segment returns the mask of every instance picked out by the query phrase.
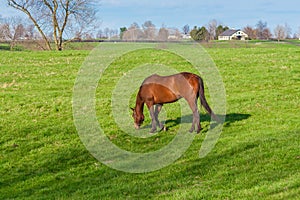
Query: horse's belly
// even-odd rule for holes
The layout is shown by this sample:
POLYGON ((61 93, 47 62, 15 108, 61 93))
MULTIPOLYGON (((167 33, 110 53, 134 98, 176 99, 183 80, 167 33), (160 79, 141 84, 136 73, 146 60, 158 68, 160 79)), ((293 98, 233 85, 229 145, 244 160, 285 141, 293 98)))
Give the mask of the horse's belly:
POLYGON ((158 84, 152 92, 153 97, 154 101, 154 104, 158 104, 171 103, 175 102, 182 97, 178 94, 176 94, 176 91, 173 91, 163 86, 159 85, 158 84))

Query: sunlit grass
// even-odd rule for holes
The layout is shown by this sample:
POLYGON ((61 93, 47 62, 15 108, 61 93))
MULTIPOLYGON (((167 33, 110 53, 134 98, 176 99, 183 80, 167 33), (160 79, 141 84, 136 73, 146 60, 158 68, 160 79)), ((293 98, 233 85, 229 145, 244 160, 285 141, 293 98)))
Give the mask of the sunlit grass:
MULTIPOLYGON (((215 148, 203 159, 199 159, 199 150, 205 135, 205 130, 196 137, 189 149, 181 158, 171 165, 158 171, 142 174, 129 174, 111 169, 97 161, 85 148, 80 140, 73 123, 72 106, 73 85, 78 71, 89 51, 68 50, 63 52, 0 51, 0 195, 1 199, 142 199, 150 198, 167 199, 300 199, 300 154, 299 150, 300 142, 299 104, 300 100, 300 47, 285 44, 269 43, 256 44, 251 42, 208 46, 207 50, 215 62, 222 76, 226 88, 227 100, 227 116, 224 129, 215 148)), ((183 70, 189 70, 189 64, 184 62, 180 58, 162 51, 148 49, 127 54, 114 62, 100 81, 101 86, 97 90, 97 113, 100 123, 104 123, 107 135, 116 144, 125 149, 137 152, 148 152, 163 146, 173 138, 179 125, 176 121, 169 122, 170 130, 146 139, 134 138, 123 133, 114 123, 110 110, 111 104, 110 100, 111 92, 125 68, 131 68, 141 63, 155 59, 183 70), (107 119, 100 118, 107 114, 107 119)), ((168 106, 169 112, 179 115, 176 104, 168 106)), ((207 131, 208 121, 204 120, 203 124, 207 131)), ((134 94, 130 100, 134 103, 134 94)))

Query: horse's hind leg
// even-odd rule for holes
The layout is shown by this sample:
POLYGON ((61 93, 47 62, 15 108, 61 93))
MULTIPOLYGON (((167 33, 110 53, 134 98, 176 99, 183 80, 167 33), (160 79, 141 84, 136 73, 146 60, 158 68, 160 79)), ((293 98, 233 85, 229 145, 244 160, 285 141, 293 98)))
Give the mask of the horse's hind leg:
POLYGON ((188 100, 187 98, 187 101, 193 113, 193 119, 192 126, 189 132, 192 133, 195 129, 195 125, 197 125, 197 133, 199 133, 201 131, 200 118, 198 109, 197 104, 197 97, 196 100, 188 100))
POLYGON ((195 132, 199 133, 201 130, 200 119, 198 109, 195 109, 193 112, 193 119, 192 126, 190 130, 191 134, 195 129, 195 125, 197 125, 197 131, 195 132))
POLYGON ((154 114, 156 122, 159 126, 160 130, 164 130, 163 129, 165 130, 165 128, 163 124, 163 123, 160 122, 158 118, 158 114, 159 114, 161 110, 163 105, 161 104, 157 104, 155 107, 155 113, 154 114))

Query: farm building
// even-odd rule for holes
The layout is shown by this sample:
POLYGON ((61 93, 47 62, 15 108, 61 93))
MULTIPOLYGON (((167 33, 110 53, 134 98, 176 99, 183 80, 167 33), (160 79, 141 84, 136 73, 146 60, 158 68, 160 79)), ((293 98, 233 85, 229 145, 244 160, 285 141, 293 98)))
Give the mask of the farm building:
POLYGON ((228 29, 218 36, 218 40, 234 40, 232 39, 239 40, 245 40, 249 37, 248 36, 247 34, 240 30, 228 29))

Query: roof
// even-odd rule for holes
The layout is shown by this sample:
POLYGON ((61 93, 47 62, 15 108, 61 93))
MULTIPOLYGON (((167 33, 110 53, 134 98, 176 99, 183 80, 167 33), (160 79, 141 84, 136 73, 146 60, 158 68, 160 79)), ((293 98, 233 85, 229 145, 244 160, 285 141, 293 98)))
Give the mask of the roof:
POLYGON ((219 35, 222 36, 231 36, 238 31, 241 31, 239 30, 229 29, 225 31, 221 34, 219 35))

